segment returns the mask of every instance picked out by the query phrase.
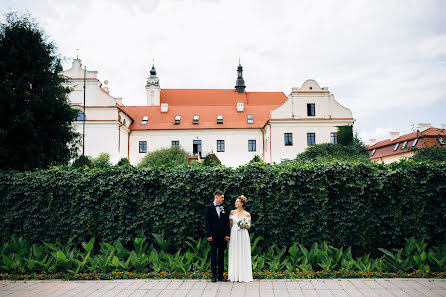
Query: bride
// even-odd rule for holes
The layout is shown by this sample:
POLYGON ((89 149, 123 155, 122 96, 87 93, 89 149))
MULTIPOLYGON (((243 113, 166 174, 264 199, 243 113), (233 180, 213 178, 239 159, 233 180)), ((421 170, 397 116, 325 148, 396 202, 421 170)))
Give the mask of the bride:
POLYGON ((247 199, 243 194, 236 199, 235 204, 236 210, 232 210, 229 217, 230 229, 230 237, 228 255, 228 278, 230 281, 247 282, 253 281, 252 273, 251 252, 250 240, 248 230, 250 228, 251 216, 244 208, 247 202, 247 199), (243 225, 247 223, 249 224, 243 228, 243 225), (242 224, 242 227, 238 226, 242 224))

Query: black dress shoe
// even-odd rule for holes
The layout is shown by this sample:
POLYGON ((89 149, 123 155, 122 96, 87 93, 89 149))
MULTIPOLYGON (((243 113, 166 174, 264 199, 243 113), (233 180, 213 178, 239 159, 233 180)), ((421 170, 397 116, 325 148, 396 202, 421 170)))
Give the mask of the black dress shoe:
POLYGON ((215 283, 216 281, 217 283, 217 279, 214 277, 212 277, 211 282, 215 283))
POLYGON ((218 281, 225 282, 229 281, 225 278, 218 278, 218 281))

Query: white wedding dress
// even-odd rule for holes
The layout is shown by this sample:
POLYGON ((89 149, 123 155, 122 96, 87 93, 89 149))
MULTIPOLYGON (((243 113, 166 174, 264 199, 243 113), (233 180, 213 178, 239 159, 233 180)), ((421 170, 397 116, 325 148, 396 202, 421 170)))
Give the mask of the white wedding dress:
MULTIPOLYGON (((232 219, 233 224, 230 233, 230 237, 228 255, 228 278, 230 281, 247 282, 253 281, 252 270, 251 255, 251 251, 250 240, 248 230, 244 229, 240 229, 237 224, 239 218, 231 215, 230 214, 229 219, 232 219)), ((246 218, 249 220, 251 218, 246 218)))

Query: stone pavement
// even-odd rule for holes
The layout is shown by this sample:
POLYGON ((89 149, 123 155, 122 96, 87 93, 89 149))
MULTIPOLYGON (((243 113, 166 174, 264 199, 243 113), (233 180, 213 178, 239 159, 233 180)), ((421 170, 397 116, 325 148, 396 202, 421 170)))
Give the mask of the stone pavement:
POLYGON ((355 279, 293 280, 256 280, 250 283, 242 283, 222 282, 212 283, 207 280, 167 280, 121 280, 99 281, 62 281, 58 280, 38 281, 0 281, 0 296, 14 297, 19 296, 58 296, 95 297, 99 296, 132 297, 166 297, 170 296, 185 297, 216 297, 220 296, 237 297, 280 297, 303 296, 352 296, 356 297, 365 296, 446 296, 446 280, 430 279, 355 279))

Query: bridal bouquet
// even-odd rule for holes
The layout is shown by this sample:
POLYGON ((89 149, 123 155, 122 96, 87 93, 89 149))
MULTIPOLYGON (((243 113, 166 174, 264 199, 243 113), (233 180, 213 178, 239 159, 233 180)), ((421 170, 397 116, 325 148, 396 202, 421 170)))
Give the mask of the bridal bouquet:
POLYGON ((251 226, 250 220, 247 219, 249 218, 243 217, 241 218, 237 221, 238 228, 239 227, 241 229, 245 229, 251 226))

